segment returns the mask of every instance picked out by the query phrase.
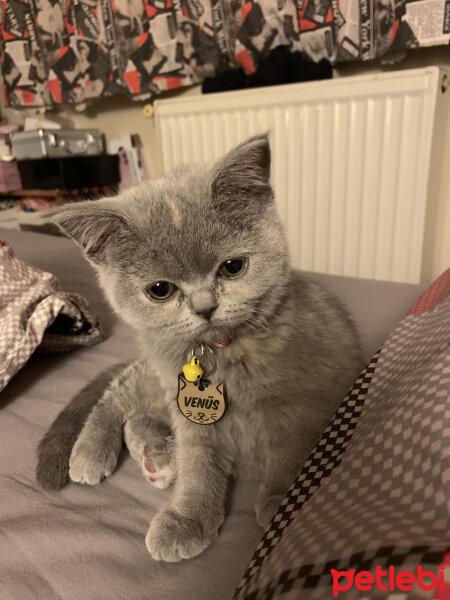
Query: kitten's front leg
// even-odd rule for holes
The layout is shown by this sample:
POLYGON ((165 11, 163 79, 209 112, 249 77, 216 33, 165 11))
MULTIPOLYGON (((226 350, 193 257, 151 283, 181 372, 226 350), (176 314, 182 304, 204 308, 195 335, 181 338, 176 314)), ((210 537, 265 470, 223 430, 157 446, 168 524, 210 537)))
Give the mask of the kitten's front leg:
POLYGON ((69 463, 69 477, 74 482, 95 485, 114 471, 122 446, 122 426, 127 414, 131 412, 136 405, 140 394, 139 385, 146 373, 144 362, 138 361, 129 365, 114 378, 105 390, 101 398, 90 414, 72 450, 69 463))
POLYGON ((72 450, 69 463, 69 477, 73 482, 92 485, 98 484, 102 479, 111 475, 115 468, 122 446, 122 431, 123 415, 119 409, 108 402, 108 392, 104 398, 95 406, 87 420, 81 433, 72 450))
POLYGON ((161 512, 153 519, 146 537, 147 548, 154 559, 175 562, 197 556, 211 543, 224 519, 224 506, 228 483, 232 468, 232 460, 220 438, 219 431, 209 432, 202 430, 203 426, 187 422, 175 430, 177 443, 176 451, 177 473, 173 497, 170 506, 161 512))

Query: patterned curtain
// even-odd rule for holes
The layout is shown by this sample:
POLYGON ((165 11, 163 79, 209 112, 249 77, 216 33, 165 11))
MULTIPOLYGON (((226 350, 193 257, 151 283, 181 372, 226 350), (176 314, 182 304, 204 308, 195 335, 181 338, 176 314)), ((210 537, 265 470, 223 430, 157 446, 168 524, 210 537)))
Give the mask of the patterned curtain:
POLYGON ((249 74, 254 72, 260 60, 279 44, 302 51, 314 61, 326 58, 332 63, 348 60, 367 60, 394 51, 422 45, 448 44, 450 29, 450 0, 224 0, 0 0, 3 88, 6 103, 10 106, 49 106, 65 102, 78 103, 100 97, 119 94, 150 95, 199 82, 227 66, 241 67, 249 74))

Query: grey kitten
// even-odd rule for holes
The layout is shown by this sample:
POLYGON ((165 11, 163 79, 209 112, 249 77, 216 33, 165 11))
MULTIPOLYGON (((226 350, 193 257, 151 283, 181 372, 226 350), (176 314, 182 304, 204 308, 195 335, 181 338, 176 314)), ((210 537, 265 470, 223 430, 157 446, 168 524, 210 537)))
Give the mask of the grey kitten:
POLYGON ((196 556, 210 544, 224 520, 224 502, 230 476, 237 474, 259 482, 255 518, 264 527, 361 368, 361 352, 355 328, 340 301, 321 285, 290 267, 285 237, 276 211, 270 181, 270 148, 266 134, 246 140, 211 168, 185 168, 121 194, 118 198, 75 204, 63 209, 56 219, 62 229, 77 242, 94 265, 107 298, 118 315, 135 329, 142 349, 142 359, 108 373, 86 388, 59 416, 39 446, 38 482, 48 489, 60 489, 69 476, 75 482, 95 484, 114 471, 121 446, 123 424, 126 444, 150 481, 161 488, 176 480, 169 505, 152 520, 145 542, 154 559, 173 561, 196 556), (209 380, 226 384, 229 409, 221 421, 208 426, 191 423, 177 408, 177 378, 193 347, 201 342, 213 347, 217 368, 209 380))

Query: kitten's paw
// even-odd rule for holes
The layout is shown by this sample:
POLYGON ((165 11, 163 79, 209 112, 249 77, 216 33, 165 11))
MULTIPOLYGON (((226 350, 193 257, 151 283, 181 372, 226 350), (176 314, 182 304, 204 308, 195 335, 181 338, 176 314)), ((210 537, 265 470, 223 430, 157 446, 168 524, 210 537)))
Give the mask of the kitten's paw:
POLYGON ((141 461, 141 465, 142 471, 146 479, 159 489, 164 489, 171 485, 175 479, 175 474, 174 461, 170 453, 166 452, 158 452, 158 450, 146 445, 143 450, 141 461))
POLYGON ((173 483, 176 475, 175 458, 175 445, 174 436, 170 434, 170 430, 167 426, 148 417, 139 414, 126 421, 124 429, 124 439, 132 457, 139 465, 145 478, 157 488, 164 489, 173 483))
POLYGON ((113 449, 103 448, 91 443, 79 443, 77 442, 73 448, 69 463, 69 476, 72 482, 91 485, 99 484, 102 479, 111 475, 116 466, 120 449, 113 449))
POLYGON ((151 555, 154 559, 168 562, 178 562, 183 559, 187 559, 195 557, 205 550, 212 540, 215 535, 205 535, 201 522, 196 520, 189 519, 184 517, 175 511, 170 509, 166 509, 156 515, 151 523, 146 538, 146 545, 151 555))
POLYGON ((259 495, 256 502, 255 507, 256 519, 259 526, 266 529, 279 506, 283 498, 283 494, 279 495, 275 495, 269 496, 263 495, 259 495))

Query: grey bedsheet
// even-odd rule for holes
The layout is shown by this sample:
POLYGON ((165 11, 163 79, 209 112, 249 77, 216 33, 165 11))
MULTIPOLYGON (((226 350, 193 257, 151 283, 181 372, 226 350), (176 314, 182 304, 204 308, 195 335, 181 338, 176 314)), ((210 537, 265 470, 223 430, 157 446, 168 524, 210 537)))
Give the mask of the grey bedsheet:
MULTIPOLYGON (((71 484, 59 493, 44 492, 35 484, 35 447, 57 413, 78 390, 101 369, 135 355, 131 333, 113 318, 101 296, 91 270, 72 243, 64 239, 23 232, 0 230, 0 238, 11 244, 17 256, 55 274, 61 280, 63 289, 84 294, 106 330, 107 340, 97 346, 58 356, 35 356, 0 395, 0 600, 101 600, 106 599, 147 600, 222 600, 230 597, 244 570, 262 533, 256 524, 253 511, 255 489, 251 484, 238 483, 232 495, 230 513, 217 540, 198 558, 178 564, 164 564, 153 561, 145 549, 144 538, 150 519, 166 502, 171 492, 153 489, 141 476, 137 465, 125 453, 117 471, 110 479, 95 488, 71 484)), ((373 353, 420 293, 424 287, 315 275, 328 283, 347 303, 360 329, 367 358, 373 353)))

